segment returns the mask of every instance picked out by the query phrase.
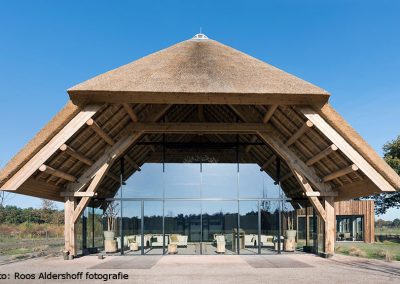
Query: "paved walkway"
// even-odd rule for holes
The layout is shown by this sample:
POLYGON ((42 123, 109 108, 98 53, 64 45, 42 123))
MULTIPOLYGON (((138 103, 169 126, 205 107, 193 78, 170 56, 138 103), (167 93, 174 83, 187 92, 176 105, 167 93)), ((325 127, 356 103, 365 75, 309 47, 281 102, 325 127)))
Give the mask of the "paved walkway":
POLYGON ((180 255, 166 256, 110 256, 100 261, 96 256, 88 256, 70 261, 65 261, 60 258, 42 258, 24 261, 0 266, 0 283, 128 283, 227 283, 231 284, 236 283, 246 284, 251 283, 370 283, 400 283, 400 262, 387 263, 383 261, 371 260, 337 255, 331 259, 326 259, 306 254, 297 254, 297 255, 235 256, 184 256, 180 255), (39 278, 41 272, 50 272, 59 277, 68 273, 84 280, 44 280, 39 278), (109 277, 108 273, 120 277, 127 273, 128 280, 112 280, 105 282, 98 278, 109 277), (15 273, 28 277, 36 279, 14 281, 15 273), (86 280, 87 275, 98 280, 86 280), (10 279, 1 280, 3 276, 10 279))

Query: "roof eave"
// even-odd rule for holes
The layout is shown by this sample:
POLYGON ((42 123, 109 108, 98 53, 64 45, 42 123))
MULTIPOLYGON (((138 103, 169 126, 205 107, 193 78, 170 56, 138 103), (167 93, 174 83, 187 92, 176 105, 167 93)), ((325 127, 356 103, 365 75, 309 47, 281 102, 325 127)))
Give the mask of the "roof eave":
POLYGON ((305 105, 322 106, 328 102, 330 94, 322 90, 321 93, 232 93, 222 93, 216 92, 212 93, 202 92, 159 92, 137 91, 118 91, 96 90, 86 90, 68 89, 68 93, 72 102, 78 105, 84 105, 94 103, 129 103, 160 104, 219 104, 254 105, 269 105, 273 104, 286 105, 305 105))

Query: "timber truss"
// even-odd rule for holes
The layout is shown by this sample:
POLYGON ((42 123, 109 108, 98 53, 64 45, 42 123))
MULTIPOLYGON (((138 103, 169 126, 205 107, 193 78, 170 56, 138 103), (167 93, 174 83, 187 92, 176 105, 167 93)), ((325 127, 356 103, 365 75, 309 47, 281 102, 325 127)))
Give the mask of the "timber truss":
MULTIPOLYGON (((311 203, 325 223, 325 250, 332 254, 335 237, 334 201, 347 199, 360 195, 360 191, 369 194, 382 191, 394 191, 393 187, 342 137, 315 111, 310 107, 279 105, 202 105, 181 104, 177 105, 153 104, 109 104, 86 106, 3 185, 1 189, 65 202, 65 247, 72 254, 76 254, 76 224, 86 206, 105 206, 94 201, 114 197, 121 182, 120 167, 116 161, 123 157, 126 163, 124 180, 134 173, 146 162, 182 162, 187 156, 199 151, 200 147, 194 151, 188 147, 175 147, 170 150, 166 161, 162 151, 165 145, 217 145, 239 145, 238 155, 240 163, 257 163, 261 169, 277 181, 276 171, 278 158, 282 161, 279 181, 286 195, 302 206, 307 202, 311 203)), ((214 157, 221 162, 232 162, 234 159, 229 149, 214 149, 205 147, 201 152, 214 157)))

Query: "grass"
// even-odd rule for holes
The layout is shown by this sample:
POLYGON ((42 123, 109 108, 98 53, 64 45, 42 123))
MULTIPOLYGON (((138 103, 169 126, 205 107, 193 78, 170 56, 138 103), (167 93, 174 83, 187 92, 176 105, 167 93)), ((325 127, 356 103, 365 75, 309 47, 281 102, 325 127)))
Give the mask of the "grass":
POLYGON ((388 261, 395 260, 400 261, 400 243, 391 241, 385 241, 383 242, 377 242, 372 244, 362 243, 354 243, 350 242, 346 243, 336 243, 335 252, 346 255, 350 255, 354 256, 375 259, 379 259, 388 261))
POLYGON ((62 251, 64 244, 64 238, 37 238, 33 239, 27 238, 20 238, 0 237, 0 262, 8 262, 13 260, 30 258, 35 257, 50 255, 58 255, 62 251))
POLYGON ((375 227, 375 235, 400 235, 400 227, 375 227))

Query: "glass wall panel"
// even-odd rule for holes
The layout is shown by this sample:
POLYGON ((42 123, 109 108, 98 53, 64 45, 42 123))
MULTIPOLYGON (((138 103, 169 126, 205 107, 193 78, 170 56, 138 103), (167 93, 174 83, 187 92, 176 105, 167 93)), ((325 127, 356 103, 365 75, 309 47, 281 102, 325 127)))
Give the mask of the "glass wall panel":
POLYGON ((87 220, 87 247, 89 248, 93 248, 102 249, 104 245, 103 242, 103 227, 102 220, 103 210, 98 208, 87 207, 87 211, 88 209, 87 220))
POLYGON ((313 243, 313 239, 312 234, 313 224, 312 207, 308 207, 300 209, 294 211, 298 213, 296 217, 297 219, 296 223, 297 233, 296 240, 297 238, 297 247, 298 249, 302 249, 306 252, 312 252, 313 243))
POLYGON ((238 195, 238 177, 237 164, 206 164, 202 164, 202 198, 218 198, 233 199, 237 199, 238 195))
MULTIPOLYGON (((163 244, 164 246, 163 237, 163 201, 144 201, 144 231, 143 236, 144 254, 163 254, 163 244)), ((165 247, 169 243, 165 237, 165 247)))
POLYGON ((297 223, 295 220, 295 211, 291 203, 289 202, 282 202, 281 221, 282 222, 281 226, 281 242, 283 242, 283 250, 291 252, 296 250, 297 246, 296 239, 297 241, 297 226, 296 228, 297 223))
POLYGON ((165 198, 200 198, 201 180, 200 163, 187 163, 183 164, 169 163, 165 165, 165 198))
POLYGON ((258 245, 259 241, 258 236, 258 201, 239 201, 240 225, 240 233, 244 235, 244 245, 242 242, 240 249, 240 254, 258 254, 258 245))
POLYGON ((264 172, 262 172, 263 181, 262 188, 262 198, 269 198, 276 199, 281 198, 281 190, 279 186, 275 185, 274 181, 269 175, 264 172))
POLYGON ((260 240, 261 254, 275 254, 278 247, 277 244, 277 240, 279 224, 279 218, 281 202, 279 201, 269 201, 265 200, 260 202, 261 226, 260 230, 261 232, 260 240))
MULTIPOLYGON (((141 166, 141 171, 136 172, 129 178, 125 182, 126 184, 123 188, 123 198, 163 198, 163 165, 160 163, 147 163, 141 166)), ((118 193, 115 198, 119 198, 118 193)))
POLYGON ((255 164, 239 164, 239 198, 263 198, 263 185, 265 173, 261 172, 259 165, 255 164))
MULTIPOLYGON (((238 201, 202 201, 202 242, 203 240, 202 249, 202 254, 215 254, 219 253, 232 254, 236 254, 238 226, 238 201)), ((240 242, 244 242, 244 235, 239 232, 240 242)))
POLYGON ((336 237, 337 241, 363 241, 363 216, 337 216, 336 218, 337 230, 337 235, 336 237))
POLYGON ((201 252, 200 244, 201 240, 201 205, 200 201, 165 201, 165 234, 168 244, 176 245, 176 249, 174 246, 168 246, 168 252, 172 254, 176 252, 180 254, 200 254, 201 252))
POLYGON ((123 244, 124 252, 128 254, 140 254, 141 250, 141 201, 125 201, 125 199, 122 203, 122 212, 123 216, 122 223, 122 232, 123 238, 117 236, 118 249, 121 250, 121 243, 123 239, 123 244))

